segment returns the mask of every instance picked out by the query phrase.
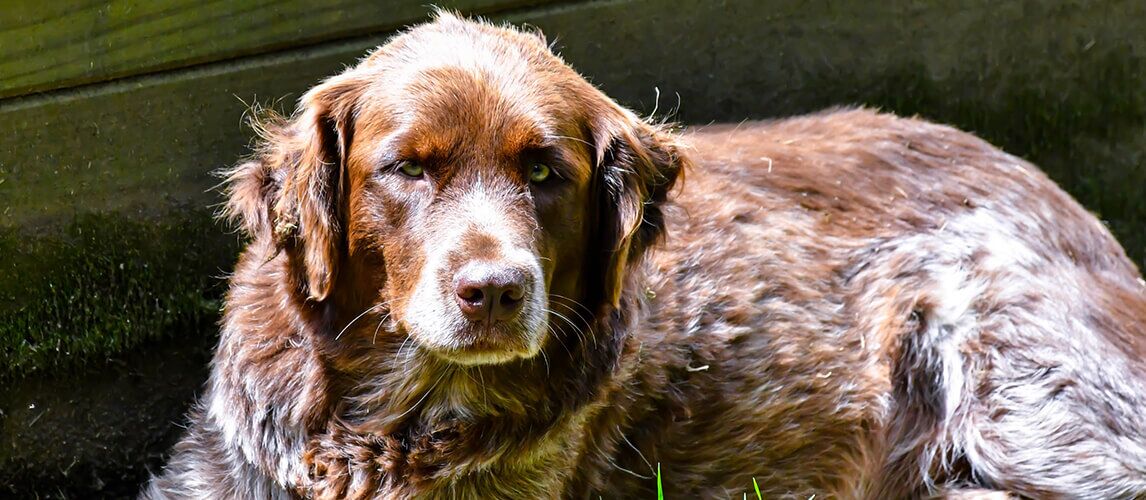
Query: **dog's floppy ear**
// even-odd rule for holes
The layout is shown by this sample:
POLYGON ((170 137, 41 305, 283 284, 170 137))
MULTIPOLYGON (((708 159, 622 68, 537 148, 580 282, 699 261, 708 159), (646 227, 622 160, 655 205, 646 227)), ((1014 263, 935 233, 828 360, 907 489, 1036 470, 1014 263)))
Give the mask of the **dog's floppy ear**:
POLYGON ((363 84, 345 72, 322 83, 305 94, 295 115, 289 120, 272 115, 255 120, 255 128, 261 138, 261 143, 253 158, 228 172, 226 215, 241 226, 253 239, 271 238, 277 248, 287 252, 295 274, 310 300, 321 302, 330 295, 345 246, 346 162, 353 133, 353 116, 363 84))
POLYGON ((681 178, 688 162, 675 135, 664 127, 649 124, 624 109, 614 105, 595 119, 590 126, 595 150, 594 187, 596 210, 594 221, 594 244, 591 251, 598 252, 598 269, 590 275, 602 281, 591 285, 599 293, 603 302, 614 307, 619 305, 627 272, 664 233, 664 203, 674 184, 681 178))

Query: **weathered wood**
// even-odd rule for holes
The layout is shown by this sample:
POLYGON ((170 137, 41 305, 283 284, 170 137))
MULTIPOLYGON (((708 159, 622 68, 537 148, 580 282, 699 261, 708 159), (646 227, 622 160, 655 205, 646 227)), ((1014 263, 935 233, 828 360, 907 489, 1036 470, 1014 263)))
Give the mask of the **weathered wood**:
POLYGON ((279 101, 278 108, 290 111, 301 92, 324 76, 340 71, 346 62, 378 42, 374 40, 346 45, 340 44, 316 50, 301 50, 286 56, 253 60, 113 86, 95 94, 83 93, 0 108, 0 179, 0 225, 30 226, 37 221, 65 219, 76 211, 143 210, 186 202, 202 205, 215 201, 215 193, 207 190, 216 183, 209 173, 236 161, 244 153, 248 132, 241 123, 249 102, 279 101))
MULTIPOLYGON (((507 20, 536 24, 555 40, 564 57, 613 96, 643 111, 680 109, 676 118, 692 123, 757 118, 812 111, 828 106, 865 103, 908 114, 917 113, 979 132, 1013 152, 1030 156, 1111 223, 1121 235, 1137 234, 1146 205, 1137 194, 1107 186, 1144 181, 1140 155, 1121 155, 1102 144, 1141 144, 1146 105, 1141 89, 1146 85, 1146 34, 1135 21, 1146 16, 1146 3, 1130 0, 1064 6, 1052 1, 1011 4, 895 1, 874 4, 656 0, 631 2, 591 2, 516 11, 507 20), (1077 157, 1102 155, 1102 169, 1077 157)), ((280 99, 288 110, 303 90, 355 60, 388 37, 386 33, 180 70, 60 93, 44 98, 33 96, 0 101, 0 225, 24 225, 44 217, 66 216, 74 211, 161 205, 180 200, 213 202, 211 170, 233 163, 243 153, 248 133, 240 124, 246 101, 280 99)), ((1143 255, 1142 237, 1136 237, 1130 252, 1143 255)))
MULTIPOLYGON (((0 10, 0 98, 94 82, 293 47, 333 39, 391 30, 424 17, 431 3, 424 0, 329 0, 322 2, 302 0, 85 0, 77 1, 5 1, 0 10)), ((542 0, 442 0, 432 4, 465 12, 484 13, 542 3, 542 0)))

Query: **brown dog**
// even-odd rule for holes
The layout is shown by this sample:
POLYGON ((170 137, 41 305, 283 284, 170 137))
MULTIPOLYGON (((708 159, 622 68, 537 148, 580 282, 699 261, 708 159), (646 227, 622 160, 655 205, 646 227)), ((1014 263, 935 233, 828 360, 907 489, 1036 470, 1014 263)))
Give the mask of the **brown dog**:
POLYGON ((603 95, 551 53, 541 36, 442 15, 397 37, 356 66, 310 90, 293 119, 264 122, 262 148, 230 174, 229 212, 252 237, 231 281, 222 333, 206 393, 166 470, 144 490, 144 497, 267 498, 589 498, 652 497, 657 467, 675 498, 742 496, 756 479, 768 498, 893 498, 999 492, 1035 497, 1135 497, 1146 493, 1146 284, 1107 230, 1033 166, 952 128, 860 110, 841 110, 781 121, 710 127, 677 135, 639 119, 603 95))

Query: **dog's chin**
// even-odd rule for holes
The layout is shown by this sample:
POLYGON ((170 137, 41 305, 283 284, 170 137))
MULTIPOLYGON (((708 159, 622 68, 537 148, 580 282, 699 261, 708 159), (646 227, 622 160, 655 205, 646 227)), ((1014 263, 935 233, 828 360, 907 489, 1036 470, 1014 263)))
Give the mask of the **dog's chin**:
POLYGON ((525 357, 520 353, 508 351, 479 350, 467 349, 450 349, 448 350, 435 350, 431 352, 441 359, 450 363, 463 366, 474 366, 506 364, 525 357))
POLYGON ((454 364, 465 366, 498 365, 531 358, 537 355, 540 350, 540 332, 513 325, 499 325, 491 327, 467 326, 452 332, 435 332, 429 335, 421 334, 414 329, 410 333, 421 348, 442 360, 454 364))

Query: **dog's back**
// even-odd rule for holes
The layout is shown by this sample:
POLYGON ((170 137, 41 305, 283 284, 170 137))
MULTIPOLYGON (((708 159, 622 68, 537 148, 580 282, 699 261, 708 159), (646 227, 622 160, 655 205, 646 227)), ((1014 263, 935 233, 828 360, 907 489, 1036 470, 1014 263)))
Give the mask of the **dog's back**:
POLYGON ((664 463, 666 480, 678 490, 702 492, 719 484, 738 492, 757 478, 768 497, 825 494, 894 498, 986 486, 1028 496, 1132 497, 1146 492, 1146 374, 1146 285, 1109 232, 1034 167, 968 134, 947 127, 861 110, 843 110, 780 121, 704 128, 686 135, 696 165, 669 215, 667 243, 656 253, 647 285, 652 322, 641 332, 645 352, 661 352, 677 370, 645 427, 620 448, 622 469, 647 470, 646 461, 664 463))

